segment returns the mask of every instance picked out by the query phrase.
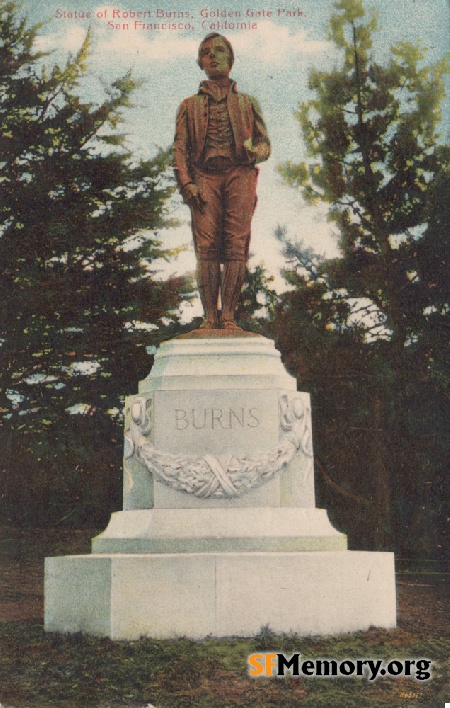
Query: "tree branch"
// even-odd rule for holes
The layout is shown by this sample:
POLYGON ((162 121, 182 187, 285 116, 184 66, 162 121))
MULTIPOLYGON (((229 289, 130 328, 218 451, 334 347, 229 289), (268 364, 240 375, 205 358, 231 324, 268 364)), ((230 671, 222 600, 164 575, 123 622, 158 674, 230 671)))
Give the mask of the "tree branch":
POLYGON ((368 507, 372 506, 372 502, 358 495, 353 494, 347 490, 330 477, 326 471, 324 463, 316 455, 315 458, 321 473, 326 482, 333 488, 345 497, 349 498, 358 503, 368 507))

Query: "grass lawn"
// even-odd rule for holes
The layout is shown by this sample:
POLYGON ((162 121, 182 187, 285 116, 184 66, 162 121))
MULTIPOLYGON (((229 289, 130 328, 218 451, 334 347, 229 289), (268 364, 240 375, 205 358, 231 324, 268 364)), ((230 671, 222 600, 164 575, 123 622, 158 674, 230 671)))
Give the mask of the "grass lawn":
POLYGON ((96 531, 32 531, 23 532, 3 527, 0 531, 0 708, 83 708, 132 707, 139 708, 225 707, 260 708, 272 706, 291 706, 335 708, 406 707, 444 707, 445 702, 450 702, 450 685, 448 678, 450 643, 446 597, 449 575, 435 573, 398 575, 399 627, 390 631, 376 629, 337 637, 301 638, 294 635, 274 635, 267 629, 252 639, 205 640, 199 643, 184 639, 174 641, 145 639, 129 642, 115 642, 78 635, 66 636, 43 633, 43 559, 47 555, 89 552, 89 541, 96 531), (433 659, 433 678, 423 683, 410 678, 381 678, 373 682, 358 678, 250 678, 247 673, 247 656, 256 651, 300 652, 303 658, 433 659))

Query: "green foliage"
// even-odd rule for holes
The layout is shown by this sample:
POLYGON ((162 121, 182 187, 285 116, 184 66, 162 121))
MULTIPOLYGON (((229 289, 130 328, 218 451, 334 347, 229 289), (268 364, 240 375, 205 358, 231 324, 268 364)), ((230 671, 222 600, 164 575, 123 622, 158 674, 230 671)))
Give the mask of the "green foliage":
POLYGON ((246 278, 237 310, 236 318, 244 328, 251 328, 256 331, 259 327, 259 321, 261 317, 272 319, 278 299, 278 296, 271 286, 274 280, 273 276, 268 275, 266 268, 263 264, 258 264, 252 269, 248 268, 246 272, 246 278))
POLYGON ((14 413, 9 426, 3 426, 0 436, 2 444, 2 473, 1 477, 2 517, 20 528, 37 528, 60 527, 81 528, 95 524, 105 526, 109 519, 111 509, 120 508, 122 495, 122 424, 105 414, 66 415, 61 421, 56 433, 51 420, 40 420, 40 426, 31 425, 14 413))
POLYGON ((0 261, 2 265, 0 327, 0 436, 13 446, 13 457, 32 448, 37 462, 49 459, 49 449, 42 455, 36 446, 36 434, 65 436, 64 428, 73 429, 68 411, 81 409, 102 419, 121 406, 120 396, 132 391, 150 366, 144 347, 162 338, 168 321, 176 322, 179 305, 191 286, 183 278, 159 279, 154 263, 158 258, 171 258, 175 254, 163 248, 159 239, 160 229, 171 224, 166 205, 174 187, 168 172, 170 153, 162 150, 152 159, 136 161, 126 148, 124 137, 117 131, 136 85, 129 74, 114 80, 106 90, 104 101, 96 105, 81 100, 79 92, 89 55, 89 32, 77 54, 69 57, 64 66, 43 66, 48 59, 33 49, 39 26, 30 27, 18 17, 16 3, 0 2, 0 261), (11 396, 20 407, 20 415, 11 415, 11 396))
POLYGON ((300 105, 297 115, 308 152, 308 161, 297 165, 293 160, 280 168, 286 181, 301 190, 307 203, 327 202, 330 219, 339 227, 341 257, 327 261, 285 242, 285 254, 292 259, 288 280, 295 288, 283 297, 274 328, 288 365, 318 392, 319 449, 326 469, 331 469, 343 490, 339 520, 366 544, 374 536, 377 547, 397 545, 406 553, 414 552, 411 539, 420 535, 420 553, 441 553, 440 528, 445 514, 440 501, 444 476, 445 440, 442 427, 448 402, 444 387, 448 357, 448 239, 444 225, 448 223, 449 149, 440 143, 441 104, 444 96, 444 76, 449 68, 448 58, 427 66, 423 48, 408 43, 396 44, 384 66, 376 61, 374 38, 378 22, 375 13, 367 15, 361 0, 339 0, 329 23, 329 37, 340 51, 340 62, 328 71, 311 70, 308 83, 315 97, 300 105), (344 505, 346 491, 366 499, 353 511, 344 505))
POLYGON ((272 630, 268 624, 262 625, 259 631, 255 636, 255 648, 259 651, 265 652, 268 651, 272 651, 277 641, 277 637, 276 633, 272 630))

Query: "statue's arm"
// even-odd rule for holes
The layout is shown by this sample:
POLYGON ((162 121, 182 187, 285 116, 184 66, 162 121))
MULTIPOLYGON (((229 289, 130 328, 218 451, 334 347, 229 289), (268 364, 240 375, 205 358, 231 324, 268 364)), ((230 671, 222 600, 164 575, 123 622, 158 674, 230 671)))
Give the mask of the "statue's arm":
POLYGON ((198 187, 195 183, 190 171, 190 160, 191 146, 189 142, 188 117, 188 101, 187 99, 181 103, 177 112, 174 145, 174 170, 179 189, 185 202, 191 207, 198 210, 203 213, 205 203, 198 187))
POLYGON ((174 167, 175 175, 179 188, 182 193, 187 185, 193 182, 190 172, 189 165, 189 143, 188 116, 187 99, 181 103, 178 109, 176 117, 176 125, 174 143, 174 167))
POLYGON ((269 138, 267 128, 258 103, 256 99, 250 96, 253 112, 253 132, 252 145, 255 157, 255 162, 256 164, 267 160, 271 153, 271 147, 269 138))

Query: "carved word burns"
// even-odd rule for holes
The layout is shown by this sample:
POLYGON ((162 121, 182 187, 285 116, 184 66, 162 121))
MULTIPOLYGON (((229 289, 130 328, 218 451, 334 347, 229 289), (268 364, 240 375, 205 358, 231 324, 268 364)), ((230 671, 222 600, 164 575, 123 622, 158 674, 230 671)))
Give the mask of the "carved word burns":
POLYGON ((260 421, 256 414, 256 408, 241 408, 234 410, 230 408, 216 408, 194 409, 187 410, 183 409, 175 409, 175 426, 176 430, 196 429, 213 429, 254 428, 259 427, 260 421))

